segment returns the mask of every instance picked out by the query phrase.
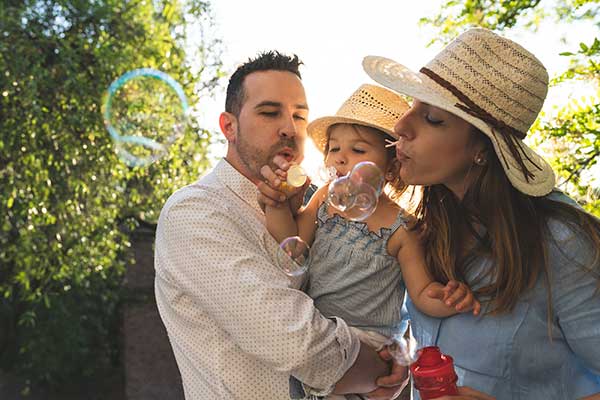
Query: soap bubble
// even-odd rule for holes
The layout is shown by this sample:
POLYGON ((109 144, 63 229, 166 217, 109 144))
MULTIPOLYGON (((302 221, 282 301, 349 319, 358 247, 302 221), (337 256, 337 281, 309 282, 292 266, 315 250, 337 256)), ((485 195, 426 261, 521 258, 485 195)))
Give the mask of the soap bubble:
POLYGON ((302 275, 307 271, 308 267, 307 261, 308 259, 310 249, 307 243, 302 240, 299 236, 292 236, 294 237, 289 237, 283 240, 280 245, 281 252, 278 252, 278 264, 283 271, 289 276, 296 277, 302 275))
POLYGON ((363 185, 356 186, 353 206, 345 210, 344 217, 353 221, 363 221, 373 214, 378 204, 379 197, 376 192, 375 189, 368 185, 362 184, 363 185))
POLYGON ((375 190, 378 197, 381 193, 384 185, 384 177, 380 169, 374 162, 365 161, 356 164, 351 171, 350 176, 358 185, 363 184, 369 186, 375 190))
POLYGON ((343 217, 355 221, 363 221, 373 214, 376 209, 383 186, 384 180, 383 175, 378 167, 373 162, 362 162, 355 165, 351 172, 347 175, 336 179, 330 183, 327 198, 328 204, 340 211, 343 217))
POLYGON ((327 183, 331 182, 337 178, 337 171, 335 167, 331 166, 329 167, 321 166, 318 170, 318 177, 322 182, 327 183))
POLYGON ((392 341, 388 346, 388 350, 394 359, 397 363, 404 366, 408 366, 415 362, 418 358, 418 351, 417 347, 418 345, 416 339, 411 335, 407 338, 404 336, 395 336, 392 341))
POLYGON ((183 134, 187 122, 189 106, 182 88, 176 81, 164 72, 148 68, 143 68, 130 71, 121 76, 110 85, 104 99, 102 108, 104 123, 114 143, 119 156, 128 166, 145 166, 155 161, 166 154, 169 147, 175 140, 183 134))
POLYGON ((329 186, 327 200, 330 205, 343 213, 344 212, 354 206, 355 201, 356 185, 348 176, 343 176, 333 181, 329 186))

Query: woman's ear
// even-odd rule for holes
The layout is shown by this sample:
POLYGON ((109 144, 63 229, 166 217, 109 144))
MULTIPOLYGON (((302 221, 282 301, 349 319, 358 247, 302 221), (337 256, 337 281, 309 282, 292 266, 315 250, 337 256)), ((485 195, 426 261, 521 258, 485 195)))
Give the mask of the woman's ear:
POLYGON ((220 128, 228 143, 235 143, 237 137, 238 127, 238 121, 235 115, 228 112, 221 112, 219 119, 219 124, 220 128))

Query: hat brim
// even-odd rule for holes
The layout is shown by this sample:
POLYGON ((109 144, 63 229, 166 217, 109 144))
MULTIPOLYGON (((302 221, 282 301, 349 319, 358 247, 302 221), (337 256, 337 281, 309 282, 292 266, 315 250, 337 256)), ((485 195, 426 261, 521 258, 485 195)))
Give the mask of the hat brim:
POLYGON ((313 141, 315 145, 320 151, 324 153, 327 142, 327 131, 331 125, 342 123, 349 124, 355 124, 369 127, 377 129, 386 133, 392 137, 397 138, 397 135, 391 130, 376 124, 369 123, 362 120, 345 117, 330 116, 332 117, 323 117, 313 120, 307 127, 308 135, 313 141))
POLYGON ((506 142, 500 139, 500 134, 495 134, 487 123, 467 113, 455 105, 463 103, 450 92, 425 75, 411 70, 395 61, 382 57, 368 56, 363 59, 363 67, 366 73, 374 80, 380 84, 399 93, 449 112, 474 125, 490 138, 507 177, 513 186, 523 193, 533 196, 543 196, 551 192, 555 185, 555 176, 551 165, 520 139, 522 152, 521 156, 528 170, 534 173, 534 176, 526 180, 517 161, 512 155, 506 142))

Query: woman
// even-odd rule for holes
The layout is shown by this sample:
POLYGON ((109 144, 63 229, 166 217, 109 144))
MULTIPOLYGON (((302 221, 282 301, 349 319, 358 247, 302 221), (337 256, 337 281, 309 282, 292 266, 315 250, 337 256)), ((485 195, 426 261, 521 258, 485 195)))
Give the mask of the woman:
POLYGON ((547 92, 548 75, 540 60, 519 45, 485 29, 472 29, 459 36, 416 74, 393 61, 379 57, 366 57, 362 65, 374 80, 413 99, 412 107, 394 127, 399 139, 396 150, 401 165, 400 176, 407 184, 422 186, 422 195, 416 213, 421 224, 431 276, 442 283, 450 279, 465 281, 486 305, 481 317, 462 314, 443 319, 429 318, 408 304, 414 335, 420 345, 436 345, 453 357, 460 384, 477 390, 462 389, 462 396, 451 398, 488 399, 489 395, 499 399, 600 399, 600 221, 584 211, 562 193, 554 190, 555 178, 550 165, 522 141, 540 111, 547 92))

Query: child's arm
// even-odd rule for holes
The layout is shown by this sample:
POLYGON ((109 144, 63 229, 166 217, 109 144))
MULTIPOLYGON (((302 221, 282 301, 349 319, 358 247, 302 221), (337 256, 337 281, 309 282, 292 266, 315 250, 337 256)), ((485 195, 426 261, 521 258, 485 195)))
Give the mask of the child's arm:
POLYGON ((394 235, 398 235, 400 246, 397 256, 408 293, 412 300, 420 311, 434 317, 446 317, 461 312, 466 312, 472 310, 474 315, 478 315, 480 310, 480 303, 476 300, 471 291, 465 284, 451 281, 445 286, 432 280, 427 271, 422 247, 416 233, 400 227, 394 235))
POLYGON ((298 226, 290 208, 289 202, 286 200, 277 206, 265 205, 265 209, 266 227, 269 232, 275 239, 279 244, 285 239, 289 237, 298 235, 298 226))

